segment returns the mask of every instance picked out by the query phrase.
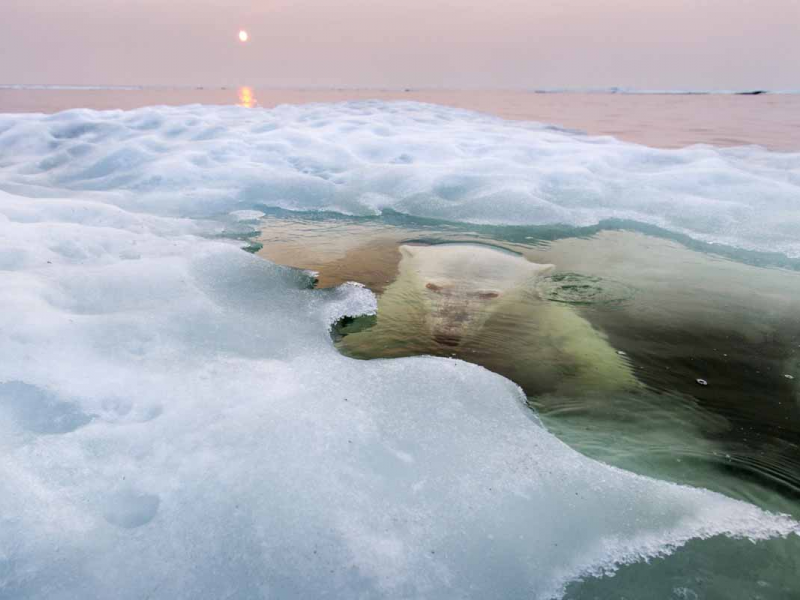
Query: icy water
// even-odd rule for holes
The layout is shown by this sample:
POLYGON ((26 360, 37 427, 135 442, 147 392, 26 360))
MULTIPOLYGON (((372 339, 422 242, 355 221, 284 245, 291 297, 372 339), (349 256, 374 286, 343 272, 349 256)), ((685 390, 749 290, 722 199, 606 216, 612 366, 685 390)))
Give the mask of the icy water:
MULTIPOLYGON (((509 251, 534 263, 553 264, 557 268, 534 285, 534 293, 492 314, 468 341, 437 339, 422 320, 397 318, 404 308, 413 312, 413 290, 399 307, 379 303, 377 316, 344 320, 334 331, 337 347, 346 355, 362 359, 423 355, 454 357, 479 364, 516 382, 525 390, 531 408, 554 434, 585 455, 641 474, 712 489, 774 511, 800 515, 800 263, 740 252, 715 253, 712 247, 692 248, 671 236, 657 236, 623 226, 574 232, 551 228, 463 226, 410 219, 400 215, 366 219, 293 215, 279 212, 261 221, 260 255, 276 262, 316 271, 320 288, 357 280, 380 295, 397 280, 402 247, 462 247, 509 251), (618 376, 607 368, 588 378, 570 365, 563 350, 565 334, 556 327, 543 331, 535 316, 549 305, 563 307, 587 321, 629 368, 637 383, 613 381, 618 376), (547 346, 561 348, 562 354, 547 355, 547 346)), ((690 545, 668 558, 621 569, 616 576, 572 585, 568 598, 790 598, 800 594, 800 542, 794 537, 758 544, 720 539, 690 545)), ((593 342, 584 331, 582 343, 593 342)))
POLYGON ((799 595, 798 396, 800 337, 800 153, 776 152, 798 148, 796 96, 648 96, 443 92, 279 92, 275 97, 258 90, 0 90, 0 111, 40 111, 48 114, 0 114, 0 513, 0 596, 12 598, 428 597, 515 598, 793 598, 799 595), (219 101, 240 106, 150 106, 130 111, 60 110, 219 101), (404 97, 494 112, 516 121, 440 105, 385 100, 404 97), (361 93, 383 100, 304 104, 358 98, 361 93))

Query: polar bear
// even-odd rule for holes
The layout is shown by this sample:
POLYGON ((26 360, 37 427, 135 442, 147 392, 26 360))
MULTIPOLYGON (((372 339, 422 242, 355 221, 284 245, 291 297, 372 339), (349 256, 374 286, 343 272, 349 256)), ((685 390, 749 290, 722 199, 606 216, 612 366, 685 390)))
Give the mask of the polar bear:
POLYGON ((537 284, 555 269, 554 265, 534 263, 511 251, 475 243, 446 243, 434 245, 401 245, 398 276, 378 299, 377 321, 373 327, 347 335, 340 341, 340 348, 349 355, 359 357, 387 357, 416 354, 450 355, 481 364, 514 380, 530 394, 616 390, 638 386, 626 359, 611 347, 605 337, 568 305, 544 300, 537 291, 537 284))
POLYGON ((405 303, 409 298, 408 288, 418 291, 417 301, 424 312, 424 322, 432 338, 443 346, 457 346, 479 333, 490 316, 539 277, 550 273, 555 267, 550 264, 536 264, 508 251, 477 244, 442 244, 429 246, 400 246, 401 259, 397 284, 385 298, 384 305, 395 299, 395 291, 401 292, 396 299, 405 303))

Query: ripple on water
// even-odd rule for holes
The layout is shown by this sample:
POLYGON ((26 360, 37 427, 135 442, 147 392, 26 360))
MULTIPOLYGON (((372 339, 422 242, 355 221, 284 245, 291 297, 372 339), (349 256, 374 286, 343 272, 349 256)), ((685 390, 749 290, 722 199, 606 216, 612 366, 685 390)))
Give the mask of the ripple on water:
POLYGON ((590 304, 609 305, 615 305, 625 303, 634 297, 635 289, 631 286, 614 280, 571 272, 561 272, 548 277, 543 277, 537 284, 537 290, 543 299, 562 303, 584 305, 590 304))

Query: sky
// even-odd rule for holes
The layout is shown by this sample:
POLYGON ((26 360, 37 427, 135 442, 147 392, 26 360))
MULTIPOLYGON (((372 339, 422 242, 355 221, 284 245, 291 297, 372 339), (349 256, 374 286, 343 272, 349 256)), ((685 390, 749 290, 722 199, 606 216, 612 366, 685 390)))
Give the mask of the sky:
POLYGON ((0 0, 0 84, 183 85, 289 87, 583 88, 615 86, 648 89, 800 89, 800 0, 462 0, 0 0), (237 40, 240 28, 248 31, 251 39, 244 45, 237 40))

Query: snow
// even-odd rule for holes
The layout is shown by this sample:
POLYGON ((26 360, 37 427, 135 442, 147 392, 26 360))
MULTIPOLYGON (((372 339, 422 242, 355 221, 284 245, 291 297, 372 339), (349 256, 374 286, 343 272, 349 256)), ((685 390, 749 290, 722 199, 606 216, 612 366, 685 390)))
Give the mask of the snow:
POLYGON ((675 150, 650 148, 605 137, 593 137, 542 125, 507 121, 473 112, 418 103, 366 101, 336 104, 284 105, 271 110, 202 106, 145 108, 129 112, 74 110, 52 115, 0 116, 0 189, 25 196, 95 195, 128 210, 177 216, 213 216, 223 212, 277 207, 295 210, 328 210, 357 215, 374 215, 388 209, 415 216, 474 223, 522 225, 568 224, 587 227, 609 218, 635 220, 700 240, 750 250, 800 256, 800 153, 775 153, 758 147, 720 148, 699 145, 675 150))

